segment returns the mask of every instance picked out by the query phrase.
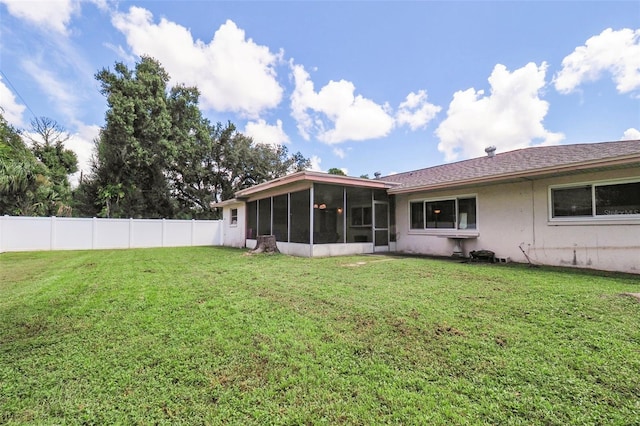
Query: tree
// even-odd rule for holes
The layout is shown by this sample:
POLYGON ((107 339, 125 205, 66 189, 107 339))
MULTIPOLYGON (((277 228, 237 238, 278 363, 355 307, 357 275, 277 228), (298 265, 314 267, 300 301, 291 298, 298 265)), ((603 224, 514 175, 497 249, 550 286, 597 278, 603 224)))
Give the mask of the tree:
POLYGON ((199 91, 194 87, 177 86, 172 88, 168 103, 173 125, 171 137, 176 147, 176 154, 169 168, 168 172, 172 195, 177 202, 177 216, 184 217, 212 218, 217 215, 210 207, 211 202, 215 200, 216 192, 214 170, 215 166, 212 154, 213 144, 211 126, 208 120, 204 119, 198 105, 199 91))
POLYGON ((165 172, 175 157, 176 147, 170 140, 172 124, 167 104, 166 85, 170 78, 157 61, 148 57, 142 57, 132 72, 123 63, 116 63, 114 72, 104 69, 96 74, 96 79, 101 82, 101 93, 107 97, 108 109, 97 143, 97 151, 92 169, 91 185, 95 185, 96 203, 100 208, 99 215, 110 217, 172 217, 174 209, 165 172))
POLYGON ((329 174, 337 175, 346 176, 346 172, 345 174, 344 171, 338 168, 330 168, 328 171, 329 174))
POLYGON ((0 112, 0 214, 21 215, 45 215, 48 211, 48 207, 56 202, 56 195, 49 180, 46 175, 47 169, 34 155, 28 148, 22 139, 20 132, 8 123, 0 112))
POLYGON ((198 105, 199 93, 197 88, 178 85, 167 91, 168 75, 157 61, 143 56, 132 71, 123 64, 117 62, 113 72, 105 69, 96 74, 108 103, 105 124, 98 138, 90 176, 82 182, 76 193, 76 203, 84 214, 112 217, 149 217, 212 218, 219 214, 210 207, 211 203, 231 197, 235 191, 295 171, 309 167, 310 162, 299 153, 291 155, 285 147, 274 148, 254 143, 251 139, 238 132, 232 123, 213 125, 204 118, 198 105))
POLYGON ((31 132, 26 134, 31 143, 31 149, 35 156, 47 169, 47 175, 57 198, 57 204, 49 206, 47 214, 58 215, 70 215, 71 187, 68 176, 78 170, 77 154, 73 151, 64 147, 65 142, 69 140, 70 136, 56 121, 46 117, 39 117, 31 121, 31 132))
POLYGON ((274 147, 254 143, 252 139, 238 132, 234 124, 229 122, 225 125, 218 123, 213 125, 202 119, 201 126, 193 127, 186 144, 181 144, 177 159, 171 173, 176 197, 180 205, 189 210, 181 210, 182 214, 190 213, 199 217, 214 217, 218 214, 210 208, 210 203, 231 198, 236 191, 293 172, 306 169, 310 166, 310 161, 302 156, 300 152, 290 155, 286 147, 274 147), (201 133, 206 128, 207 134, 201 133))
POLYGON ((252 139, 238 132, 231 122, 223 130, 219 124, 216 130, 217 142, 214 146, 216 153, 217 170, 219 183, 217 195, 219 200, 231 199, 236 191, 283 176, 290 173, 307 169, 311 162, 298 152, 290 156, 288 149, 284 146, 273 147, 269 145, 254 143, 252 139))

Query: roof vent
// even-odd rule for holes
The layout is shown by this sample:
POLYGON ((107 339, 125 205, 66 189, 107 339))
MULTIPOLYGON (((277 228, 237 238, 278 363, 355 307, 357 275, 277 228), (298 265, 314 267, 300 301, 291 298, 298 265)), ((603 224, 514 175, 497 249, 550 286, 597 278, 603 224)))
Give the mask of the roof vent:
POLYGON ((490 146, 486 148, 485 149, 486 154, 487 152, 487 156, 491 158, 495 156, 496 148, 495 146, 490 146))
POLYGON ((375 179, 380 179, 381 175, 382 175, 381 172, 375 172, 374 175, 375 179))

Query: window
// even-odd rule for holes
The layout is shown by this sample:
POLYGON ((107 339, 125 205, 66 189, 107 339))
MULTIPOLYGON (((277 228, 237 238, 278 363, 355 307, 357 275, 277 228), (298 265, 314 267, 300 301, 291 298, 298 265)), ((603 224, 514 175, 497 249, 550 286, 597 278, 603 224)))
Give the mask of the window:
POLYGON ((455 206, 455 200, 444 200, 442 201, 426 202, 426 228, 432 228, 437 229, 439 228, 454 229, 456 221, 455 206))
POLYGON ((553 217, 565 217, 588 216, 592 216, 592 186, 583 186, 579 187, 562 189, 552 189, 553 217))
POLYGON ((266 198, 258 201, 258 235, 272 235, 271 228, 271 198, 266 198))
POLYGON ((237 226, 238 220, 238 209, 236 208, 232 209, 231 210, 231 226, 237 226))
POLYGON ((414 201, 410 202, 410 225, 411 229, 457 229, 461 230, 476 229, 476 197, 463 197, 453 199, 414 201))
POLYGON ((614 216, 640 216, 640 181, 638 182, 606 183, 597 183, 570 187, 550 188, 551 200, 551 218, 610 218, 614 216))
POLYGON ((310 190, 297 191, 290 194, 290 242, 299 243, 304 243, 308 244, 310 240, 310 190))
POLYGON ((358 226, 372 226, 372 211, 371 207, 351 207, 351 226, 357 227, 358 226))
POLYGON ((257 237, 258 215, 258 210, 257 201, 247 202, 247 208, 246 212, 247 216, 246 222, 247 220, 246 239, 254 239, 257 237))
POLYGON ((458 224, 457 228, 462 230, 465 229, 476 229, 476 198, 462 198, 457 200, 458 208, 458 224))
POLYGON ((411 225, 411 229, 421 229, 425 228, 424 209, 424 202, 410 202, 411 225))
POLYGON ((346 234, 347 236, 346 243, 356 243, 373 242, 372 215, 371 207, 372 205, 373 190, 369 188, 351 187, 346 187, 346 201, 347 225, 346 234))
POLYGON ((640 215, 640 181, 634 183, 630 183, 607 185, 594 185, 595 197, 596 216, 629 215, 640 215))
POLYGON ((272 232, 276 237, 276 241, 283 242, 288 242, 288 226, 289 228, 288 220, 289 216, 288 207, 288 194, 273 197, 273 227, 272 232))
POLYGON ((314 202, 313 207, 314 215, 313 224, 314 222, 313 244, 319 244, 344 243, 344 187, 342 186, 323 184, 314 184, 314 202))

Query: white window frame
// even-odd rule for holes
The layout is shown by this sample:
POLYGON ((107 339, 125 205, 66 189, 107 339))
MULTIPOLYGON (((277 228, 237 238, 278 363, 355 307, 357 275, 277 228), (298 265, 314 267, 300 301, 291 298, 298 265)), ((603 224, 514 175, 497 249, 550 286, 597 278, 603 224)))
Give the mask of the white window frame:
POLYGON ((230 208, 230 227, 237 227, 238 225, 238 213, 239 209, 237 208, 230 208), (233 212, 234 210, 236 211, 235 218, 235 223, 234 220, 234 216, 233 212))
POLYGON ((408 226, 408 234, 439 235, 443 236, 454 235, 466 235, 475 236, 479 235, 479 218, 478 197, 477 193, 427 198, 417 198, 408 200, 407 222, 408 226), (421 203, 426 206, 426 202, 437 202, 440 201, 455 201, 455 228, 426 228, 426 210, 423 210, 425 227, 417 229, 415 228, 411 228, 411 203, 421 203), (459 206, 458 201, 461 199, 468 199, 470 198, 474 198, 476 207, 476 217, 475 228, 471 229, 458 229, 459 215, 459 206))
POLYGON ((631 222, 636 223, 640 221, 640 214, 602 215, 596 215, 596 205, 595 188, 601 186, 608 186, 620 184, 635 183, 640 183, 640 179, 636 178, 626 178, 624 179, 594 180, 554 185, 548 186, 548 222, 555 224, 567 224, 572 223, 585 224, 589 223, 600 224, 604 222, 631 222), (584 187, 591 186, 591 208, 592 212, 590 216, 571 216, 553 217, 553 190, 558 189, 566 189, 584 187))

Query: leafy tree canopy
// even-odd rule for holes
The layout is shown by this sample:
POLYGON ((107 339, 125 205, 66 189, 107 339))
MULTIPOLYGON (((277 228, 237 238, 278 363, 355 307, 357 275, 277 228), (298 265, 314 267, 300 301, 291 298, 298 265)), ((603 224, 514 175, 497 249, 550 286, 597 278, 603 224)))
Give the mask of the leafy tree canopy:
POLYGON ((198 105, 199 93, 198 88, 179 85, 168 89, 169 76, 157 60, 143 56, 132 70, 122 63, 116 63, 113 71, 104 69, 96 74, 108 106, 103 127, 98 138, 91 174, 76 191, 76 202, 84 214, 112 217, 189 217, 211 218, 218 214, 210 207, 211 203, 232 197, 235 191, 291 172, 309 168, 310 162, 299 153, 290 155, 286 147, 275 148, 257 143, 239 132, 233 124, 210 123, 203 115, 198 105))
POLYGON ((56 207, 57 196, 47 175, 48 171, 45 165, 41 163, 26 145, 21 137, 21 133, 7 122, 0 110, 0 214, 17 215, 46 215, 56 207))
POLYGON ((346 172, 345 174, 344 171, 338 168, 330 168, 328 171, 329 174, 337 175, 346 176, 346 172))
POLYGON ((71 208, 71 187, 68 176, 78 170, 78 162, 76 153, 72 150, 65 148, 64 144, 68 141, 70 137, 63 127, 54 120, 46 117, 39 117, 31 120, 31 131, 24 134, 31 142, 31 149, 35 156, 47 169, 47 176, 51 183, 53 191, 57 194, 58 202, 58 208, 53 211, 48 214, 69 215, 71 208))

